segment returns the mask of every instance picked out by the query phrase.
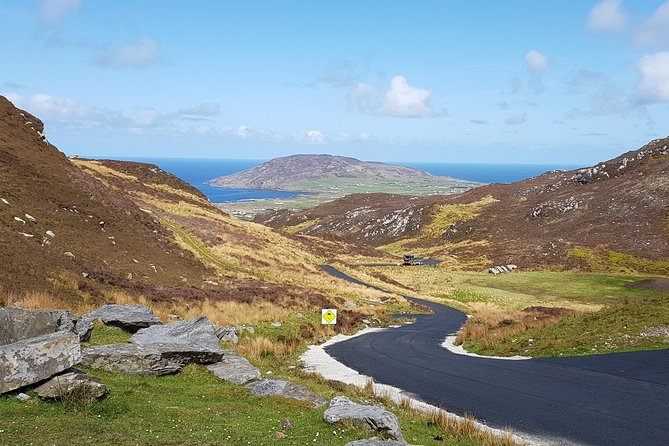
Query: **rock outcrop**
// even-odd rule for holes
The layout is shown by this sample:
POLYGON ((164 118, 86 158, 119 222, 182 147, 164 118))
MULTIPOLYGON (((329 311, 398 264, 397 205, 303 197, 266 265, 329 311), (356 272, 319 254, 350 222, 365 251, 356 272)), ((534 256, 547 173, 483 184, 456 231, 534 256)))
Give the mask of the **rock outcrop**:
POLYGON ((403 441, 389 440, 383 440, 376 437, 372 437, 374 438, 353 441, 346 444, 345 446, 410 446, 403 441))
POLYGON ((114 344, 91 347, 83 350, 82 355, 82 365, 96 369, 138 375, 163 375, 176 373, 188 364, 209 364, 221 361, 224 354, 222 350, 214 351, 206 349, 190 348, 181 344, 156 344, 142 345, 126 343, 128 344, 114 344))
POLYGON ((0 346, 0 394, 5 393, 44 380, 77 364, 81 359, 80 341, 78 335, 64 331, 56 331, 56 332, 26 339, 0 346))
POLYGON ((149 307, 139 304, 107 304, 92 312, 81 317, 81 324, 80 333, 89 331, 92 327, 92 321, 99 320, 106 325, 118 327, 127 331, 134 333, 141 329, 156 325, 163 324, 160 320, 152 311, 149 307))
POLYGON ((204 317, 200 317, 191 320, 174 322, 164 325, 156 325, 140 330, 131 337, 129 342, 140 345, 161 344, 171 344, 180 345, 194 349, 216 351, 220 351, 219 341, 216 335, 215 330, 208 318, 204 317))
POLYGON ((383 434, 395 440, 404 441, 403 436, 399 422, 396 416, 392 413, 378 406, 364 405, 358 404, 343 396, 340 396, 332 399, 327 410, 325 411, 324 416, 325 421, 332 424, 343 421, 348 421, 369 429, 383 434))
POLYGON ((274 379, 265 379, 252 382, 246 385, 255 396, 276 396, 309 402, 316 408, 324 406, 327 402, 325 399, 306 388, 284 380, 274 379))
POLYGON ((59 331, 75 333, 78 323, 77 319, 71 312, 63 310, 37 309, 35 310, 13 307, 0 307, 0 345, 7 344, 52 333, 59 331))

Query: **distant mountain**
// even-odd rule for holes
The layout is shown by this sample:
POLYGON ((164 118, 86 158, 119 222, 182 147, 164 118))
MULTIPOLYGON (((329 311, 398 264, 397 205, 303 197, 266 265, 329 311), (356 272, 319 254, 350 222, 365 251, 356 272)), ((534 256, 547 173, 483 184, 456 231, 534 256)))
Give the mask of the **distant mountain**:
POLYGON ((413 168, 374 162, 365 162, 354 158, 328 155, 293 155, 273 159, 245 171, 217 178, 209 182, 215 186, 233 188, 258 189, 294 190, 295 183, 335 178, 368 180, 393 178, 402 179, 431 178, 432 174, 413 168))
POLYGON ((451 257, 476 261, 480 264, 518 263, 524 266, 561 265, 568 267, 582 265, 593 266, 615 263, 644 271, 669 273, 669 138, 655 140, 637 150, 588 168, 569 171, 551 171, 537 177, 510 184, 495 184, 478 187, 458 195, 419 197, 383 194, 362 194, 352 195, 313 208, 295 212, 283 211, 258 216, 255 220, 275 228, 292 227, 292 232, 377 246, 391 245, 385 249, 421 253, 444 259, 451 257))

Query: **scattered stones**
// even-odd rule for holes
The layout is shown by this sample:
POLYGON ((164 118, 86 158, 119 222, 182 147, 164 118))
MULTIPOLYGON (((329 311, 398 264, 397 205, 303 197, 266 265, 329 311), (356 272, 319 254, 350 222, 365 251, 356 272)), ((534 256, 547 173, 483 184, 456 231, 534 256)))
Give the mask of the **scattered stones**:
POLYGON ((68 257, 74 258, 76 256, 73 253, 68 251, 69 252, 65 252, 62 254, 68 257))
POLYGON ((349 309, 355 309, 358 307, 356 303, 348 300, 344 302, 344 308, 349 309))
POLYGON ((96 310, 81 317, 81 319, 90 321, 99 320, 107 325, 118 327, 134 333, 141 329, 156 325, 162 324, 159 318, 155 316, 149 307, 139 304, 107 304, 96 310))
POLYGON ((45 383, 33 389, 42 399, 54 399, 59 400, 69 398, 73 398, 80 402, 94 401, 106 395, 108 391, 107 387, 102 384, 96 376, 74 369, 69 369, 62 373, 53 377, 45 383))
POLYGON ((24 393, 18 393, 20 394, 16 395, 16 398, 23 402, 25 402, 31 399, 32 398, 28 395, 24 393))
POLYGON ((282 323, 277 321, 271 323, 271 326, 277 328, 282 326, 282 323))
POLYGON ((87 367, 109 371, 138 375, 163 375, 176 373, 188 364, 209 364, 221 361, 224 353, 220 351, 205 350, 187 347, 182 344, 158 344, 142 345, 126 343, 128 344, 116 344, 97 346, 84 349, 82 353, 83 357, 82 364, 87 367))
POLYGON ((197 318, 185 321, 177 321, 164 325, 154 325, 150 327, 139 330, 130 338, 129 342, 134 344, 145 345, 160 343, 180 345, 190 349, 205 351, 221 352, 218 338, 216 336, 215 330, 208 318, 204 317, 197 318))
POLYGON ((225 355, 221 361, 207 366, 208 370, 220 379, 240 385, 248 382, 257 380, 261 378, 261 375, 259 369, 251 364, 247 359, 239 356, 229 356, 225 355))
POLYGON ((238 342, 238 338, 235 327, 231 326, 223 326, 216 329, 215 333, 218 339, 222 341, 237 343, 238 342))
POLYGON ((33 223, 37 223, 37 222, 36 218, 31 215, 26 213, 25 215, 26 219, 27 219, 33 223))
POLYGON ((21 235, 22 235, 27 238, 34 238, 34 234, 27 233, 21 232, 18 233, 21 235))
POLYGON ((284 380, 274 379, 263 379, 258 381, 252 382, 246 385, 255 396, 276 396, 309 402, 316 408, 324 406, 327 402, 325 399, 306 388, 284 380))
POLYGON ((275 439, 279 440, 287 438, 286 434, 282 432, 278 431, 274 434, 275 439))
POLYGON ((510 272, 518 268, 517 265, 513 264, 507 264, 509 265, 504 265, 496 266, 489 268, 488 272, 491 274, 498 275, 498 274, 510 272))
POLYGON ((26 224, 26 221, 19 217, 16 217, 15 215, 14 220, 23 224, 26 224))
POLYGON ((375 431, 384 433, 387 436, 396 440, 404 441, 399 422, 396 416, 392 413, 378 406, 362 405, 355 403, 343 396, 339 396, 332 399, 327 410, 325 411, 324 416, 325 421, 332 424, 346 420, 375 431))
POLYGON ((10 203, 4 198, 0 198, 0 201, 5 204, 8 205, 10 205, 10 203))
POLYGON ((81 359, 80 341, 78 336, 70 332, 62 331, 57 332, 6 344, 0 346, 0 394, 8 392, 46 379, 78 363, 81 359))

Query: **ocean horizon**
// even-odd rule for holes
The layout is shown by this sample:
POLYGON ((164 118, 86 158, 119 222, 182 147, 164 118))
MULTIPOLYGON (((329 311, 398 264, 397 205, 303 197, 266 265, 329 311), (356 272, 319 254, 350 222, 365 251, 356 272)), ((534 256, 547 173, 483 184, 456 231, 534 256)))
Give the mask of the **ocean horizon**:
MULTIPOLYGON (((272 190, 242 189, 230 189, 213 186, 207 182, 221 176, 237 173, 254 167, 268 160, 211 159, 207 158, 127 157, 97 157, 90 158, 99 159, 114 159, 139 162, 151 163, 187 182, 201 191, 214 203, 236 202, 263 199, 291 199, 300 193, 272 190)), ((569 170, 581 167, 577 165, 551 164, 506 164, 484 163, 427 163, 387 162, 392 164, 416 168, 437 176, 445 176, 484 183, 510 183, 530 178, 551 170, 564 169, 569 170)))

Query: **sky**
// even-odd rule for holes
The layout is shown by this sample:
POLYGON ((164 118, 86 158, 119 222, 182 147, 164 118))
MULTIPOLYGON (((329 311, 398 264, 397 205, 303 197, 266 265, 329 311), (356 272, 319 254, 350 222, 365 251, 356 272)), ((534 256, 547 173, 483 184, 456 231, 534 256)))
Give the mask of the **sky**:
POLYGON ((517 163, 586 165, 605 160, 669 134, 669 0, 480 0, 400 1, 342 0, 333 1, 75 0, 0 0, 1 33, 0 94, 45 121, 47 138, 66 154, 114 157, 190 157, 242 159, 265 159, 297 153, 327 153, 380 161, 517 163))

